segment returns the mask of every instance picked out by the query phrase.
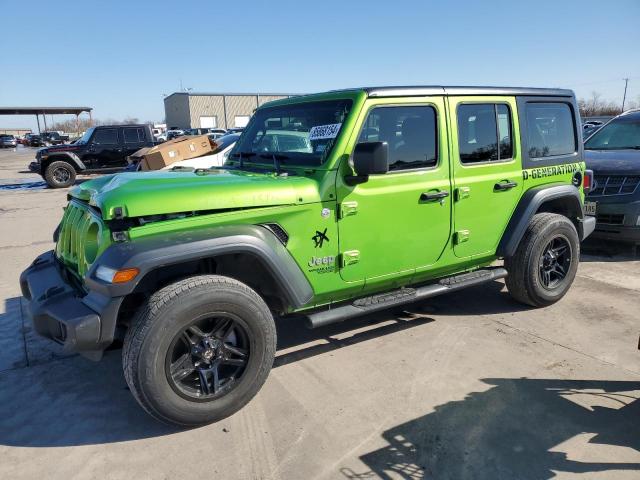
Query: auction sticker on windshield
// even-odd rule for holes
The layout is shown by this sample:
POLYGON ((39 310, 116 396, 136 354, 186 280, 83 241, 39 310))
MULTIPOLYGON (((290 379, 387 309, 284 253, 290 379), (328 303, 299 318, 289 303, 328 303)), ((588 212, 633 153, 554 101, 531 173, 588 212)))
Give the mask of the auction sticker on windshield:
POLYGON ((335 138, 340 130, 341 123, 336 123, 338 124, 334 124, 315 126, 310 129, 309 136, 309 140, 315 140, 335 138))

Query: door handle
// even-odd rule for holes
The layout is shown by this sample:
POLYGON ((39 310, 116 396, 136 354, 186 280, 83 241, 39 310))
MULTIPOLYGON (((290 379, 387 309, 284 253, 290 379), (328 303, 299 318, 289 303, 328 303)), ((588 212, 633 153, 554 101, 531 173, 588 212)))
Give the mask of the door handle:
POLYGON ((517 186, 517 182, 514 182, 507 180, 494 184, 494 191, 503 191, 508 190, 517 186))
POLYGON ((421 194, 420 197, 420 201, 430 201, 443 199, 449 196, 449 192, 447 191, 439 191, 435 192, 426 192, 421 194))

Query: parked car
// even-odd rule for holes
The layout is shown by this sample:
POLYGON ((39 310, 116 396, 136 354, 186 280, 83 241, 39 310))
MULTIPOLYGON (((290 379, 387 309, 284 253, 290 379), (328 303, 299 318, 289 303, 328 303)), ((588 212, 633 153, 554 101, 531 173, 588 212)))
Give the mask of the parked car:
POLYGON ((175 129, 171 130, 166 131, 166 141, 171 140, 180 136, 183 136, 185 133, 185 131, 180 129, 175 129))
POLYGON ((28 134, 25 136, 26 146, 33 147, 40 147, 45 145, 45 144, 42 138, 39 134, 28 134))
POLYGON ((56 131, 49 132, 42 132, 41 135, 42 140, 48 145, 59 145, 65 143, 65 141, 68 141, 68 136, 65 138, 56 131))
POLYGON ((591 128, 596 127, 602 126, 605 122, 604 121, 594 120, 588 120, 583 123, 583 129, 591 128))
POLYGON ((601 128, 601 125, 588 125, 584 127, 583 132, 583 140, 586 141, 586 138, 587 139, 601 128))
POLYGON ((165 170, 169 170, 177 168, 182 168, 205 169, 222 166, 227 158, 230 151, 239 137, 239 134, 229 134, 217 138, 213 138, 214 134, 210 134, 209 137, 213 139, 216 145, 212 152, 204 156, 173 163, 162 169, 165 170))
POLYGON ((586 199, 593 203, 597 220, 594 237, 612 240, 640 243, 640 110, 624 112, 604 125, 585 142, 585 159, 588 167, 594 171, 594 184, 586 199))
POLYGON ((15 136, 7 134, 0 134, 0 148, 13 148, 17 147, 18 142, 15 136))
POLYGON ((223 169, 127 173, 85 182, 69 191, 69 202, 54 236, 56 248, 39 256, 19 277, 26 308, 38 333, 96 361, 115 338, 123 338, 124 376, 131 392, 144 410, 158 419, 184 427, 219 421, 244 407, 264 384, 275 358, 276 340, 275 316, 305 317, 309 327, 319 327, 504 278, 510 294, 519 302, 536 307, 552 306, 568 292, 578 269, 580 244, 595 228, 595 218, 583 214, 583 193, 591 183, 591 173, 584 168, 577 102, 570 90, 464 87, 385 87, 369 89, 351 89, 298 97, 260 106, 235 144, 223 169), (505 265, 491 266, 500 257, 505 265), (266 132, 275 138, 263 142, 266 132))
POLYGON ((208 128, 189 128, 191 129, 187 129, 184 131, 184 135, 192 136, 201 135, 206 135, 210 133, 212 129, 208 128))
POLYGON ((244 127, 233 127, 235 128, 231 128, 227 129, 227 133, 241 133, 244 129, 244 127))
POLYGON ((67 187, 73 184, 77 174, 106 173, 124 170, 128 164, 125 158, 143 147, 149 147, 154 145, 154 140, 149 125, 112 125, 110 126, 99 126, 88 129, 82 137, 72 144, 53 146, 38 150, 35 161, 29 165, 29 169, 40 174, 51 188, 67 187))

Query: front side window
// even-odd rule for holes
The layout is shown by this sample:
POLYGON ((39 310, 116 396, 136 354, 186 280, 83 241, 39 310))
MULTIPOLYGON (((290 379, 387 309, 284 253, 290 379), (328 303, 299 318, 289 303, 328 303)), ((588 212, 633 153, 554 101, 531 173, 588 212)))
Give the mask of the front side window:
POLYGON ((360 133, 359 142, 368 142, 381 141, 388 143, 389 153, 389 171, 397 170, 434 167, 437 163, 437 139, 436 110, 431 106, 393 106, 391 107, 376 107, 370 111, 360 133))
POLYGON ((585 145, 585 149, 598 150, 612 150, 633 149, 640 150, 640 114, 634 113, 622 116, 615 119, 610 122, 589 138, 585 145))
POLYGON ((572 154, 576 151, 577 145, 572 112, 568 104, 560 103, 528 102, 526 106, 526 122, 528 153, 530 158, 540 158, 572 154))
POLYGON ((457 114, 460 161, 464 164, 498 161, 502 161, 513 157, 511 118, 509 107, 503 104, 463 104, 458 107, 457 114))
POLYGON ((262 163, 271 163, 275 155, 285 165, 289 164, 311 166, 324 163, 341 131, 342 124, 346 119, 352 104, 352 100, 334 100, 282 105, 258 109, 251 119, 243 134, 231 152, 230 158, 234 160, 242 156, 244 160, 262 163))
POLYGON ((92 143, 105 145, 114 144, 118 144, 117 129, 113 128, 109 128, 105 129, 101 129, 97 130, 92 140, 92 143))

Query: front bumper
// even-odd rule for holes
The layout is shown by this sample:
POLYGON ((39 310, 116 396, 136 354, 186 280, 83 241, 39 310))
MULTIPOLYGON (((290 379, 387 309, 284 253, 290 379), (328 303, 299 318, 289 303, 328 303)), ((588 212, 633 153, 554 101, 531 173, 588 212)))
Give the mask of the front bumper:
POLYGON ((597 219, 596 228, 593 234, 593 238, 626 242, 640 243, 640 202, 619 203, 597 203, 597 219))
POLYGON ((27 314, 31 316, 35 330, 38 334, 62 344, 66 352, 78 352, 89 358, 96 360, 101 358, 103 350, 113 341, 113 329, 103 330, 104 325, 115 325, 115 321, 122 298, 110 298, 99 292, 82 292, 69 281, 69 274, 55 257, 52 250, 39 256, 20 276, 21 291, 27 302, 27 314))
POLYGON ((33 162, 31 162, 28 167, 31 172, 37 173, 41 173, 41 166, 39 162, 35 161, 33 162))

